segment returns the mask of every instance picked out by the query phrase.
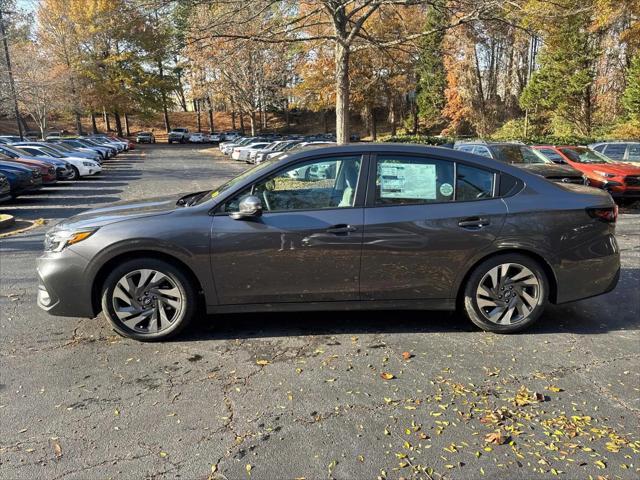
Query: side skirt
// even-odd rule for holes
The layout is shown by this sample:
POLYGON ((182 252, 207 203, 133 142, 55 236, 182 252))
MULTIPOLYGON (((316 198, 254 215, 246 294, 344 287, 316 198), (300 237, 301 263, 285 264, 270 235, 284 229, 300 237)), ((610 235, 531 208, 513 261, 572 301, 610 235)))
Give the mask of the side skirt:
POLYGON ((319 302, 279 303, 253 304, 215 305, 207 305, 207 314, 224 313, 257 312, 300 311, 334 311, 357 310, 393 310, 397 309, 410 310, 441 310, 450 311, 455 310, 456 304, 455 299, 430 299, 426 300, 391 300, 377 301, 373 300, 365 301, 319 302))

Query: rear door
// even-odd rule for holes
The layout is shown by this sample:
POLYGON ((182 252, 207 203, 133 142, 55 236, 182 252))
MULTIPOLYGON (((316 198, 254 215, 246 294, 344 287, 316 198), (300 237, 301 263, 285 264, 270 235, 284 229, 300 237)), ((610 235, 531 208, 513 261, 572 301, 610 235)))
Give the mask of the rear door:
POLYGON ((449 299, 457 278, 475 255, 491 246, 501 230, 507 212, 504 202, 495 196, 497 185, 497 172, 456 162, 421 156, 383 154, 372 159, 364 218, 365 226, 363 239, 361 296, 362 300, 384 300, 449 299))

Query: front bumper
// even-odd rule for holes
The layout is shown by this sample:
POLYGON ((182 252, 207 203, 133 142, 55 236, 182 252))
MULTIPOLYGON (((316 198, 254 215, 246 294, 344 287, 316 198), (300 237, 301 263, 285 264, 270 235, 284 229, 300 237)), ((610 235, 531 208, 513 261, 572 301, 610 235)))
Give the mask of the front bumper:
POLYGON ((37 303, 39 307, 53 315, 79 317, 94 317, 95 313, 92 302, 91 287, 84 277, 88 261, 69 248, 59 252, 46 252, 37 259, 38 288, 37 303))

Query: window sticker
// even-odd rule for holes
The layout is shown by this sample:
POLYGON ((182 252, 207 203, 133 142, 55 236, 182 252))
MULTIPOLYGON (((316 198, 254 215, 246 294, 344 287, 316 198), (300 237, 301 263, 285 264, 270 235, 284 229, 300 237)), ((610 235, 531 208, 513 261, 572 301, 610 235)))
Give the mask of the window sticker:
POLYGON ((390 198, 419 199, 432 200, 436 199, 436 166, 432 164, 390 163, 380 163, 380 192, 381 198, 390 198))
POLYGON ((440 187, 440 194, 447 197, 452 195, 454 190, 452 185, 448 183, 443 183, 440 187))

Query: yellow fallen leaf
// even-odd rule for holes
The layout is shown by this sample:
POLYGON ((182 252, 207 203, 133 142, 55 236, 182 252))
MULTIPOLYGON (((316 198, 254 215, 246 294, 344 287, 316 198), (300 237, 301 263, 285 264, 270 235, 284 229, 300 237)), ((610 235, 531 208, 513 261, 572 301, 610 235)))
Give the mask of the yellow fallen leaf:
POLYGON ((256 360, 256 364, 259 365, 264 366, 270 364, 270 361, 263 359, 258 359, 260 360, 256 360))
POLYGON ((390 380, 395 378, 396 377, 392 374, 387 372, 384 372, 380 375, 382 379, 386 380, 390 380))
POLYGON ((606 469, 606 465, 603 461, 599 460, 598 460, 593 463, 599 468, 602 469, 606 469))
POLYGON ((247 473, 250 477, 251 474, 252 466, 251 464, 246 464, 245 470, 246 468, 247 473))
POLYGON ((555 386, 551 385, 546 387, 546 390, 553 392, 562 392, 563 390, 562 388, 555 386))
POLYGON ((167 457, 168 454, 165 452, 161 451, 159 454, 159 456, 163 458, 166 457, 167 457))

